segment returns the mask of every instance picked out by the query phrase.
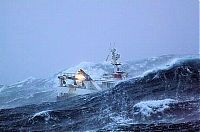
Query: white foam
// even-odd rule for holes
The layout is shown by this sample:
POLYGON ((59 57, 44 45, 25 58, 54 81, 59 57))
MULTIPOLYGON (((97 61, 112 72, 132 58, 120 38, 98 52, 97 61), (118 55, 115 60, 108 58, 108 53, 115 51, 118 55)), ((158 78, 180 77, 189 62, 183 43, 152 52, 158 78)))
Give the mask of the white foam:
POLYGON ((32 77, 29 77, 25 79, 22 81, 20 81, 16 83, 11 85, 11 86, 15 85, 13 86, 18 85, 17 87, 19 87, 23 86, 22 83, 27 82, 31 82, 37 78, 30 76, 32 77))
POLYGON ((166 99, 162 100, 157 100, 143 101, 138 103, 133 106, 133 109, 134 107, 137 111, 133 114, 140 114, 144 116, 150 116, 151 114, 155 114, 155 113, 164 111, 165 109, 169 108, 169 104, 177 102, 176 100, 170 99, 166 99))
POLYGON ((45 110, 47 111, 42 111, 34 114, 32 118, 30 119, 33 119, 38 116, 40 116, 45 117, 45 121, 47 121, 51 118, 49 114, 50 111, 53 111, 51 110, 45 110))

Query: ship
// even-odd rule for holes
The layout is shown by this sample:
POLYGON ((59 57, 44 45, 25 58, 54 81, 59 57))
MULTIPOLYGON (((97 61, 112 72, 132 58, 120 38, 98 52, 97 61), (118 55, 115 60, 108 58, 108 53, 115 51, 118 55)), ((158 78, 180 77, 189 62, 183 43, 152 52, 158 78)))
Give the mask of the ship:
POLYGON ((128 73, 121 70, 121 66, 122 64, 123 63, 119 62, 120 56, 119 52, 118 54, 116 48, 112 48, 109 53, 106 59, 106 61, 108 61, 110 57, 110 64, 113 65, 113 72, 105 74, 99 79, 93 80, 90 75, 85 72, 84 69, 80 69, 75 73, 65 73, 61 75, 58 75, 60 92, 57 97, 57 101, 61 101, 77 95, 81 95, 88 94, 101 91, 112 88, 120 81, 121 81, 127 78, 128 77, 128 73))

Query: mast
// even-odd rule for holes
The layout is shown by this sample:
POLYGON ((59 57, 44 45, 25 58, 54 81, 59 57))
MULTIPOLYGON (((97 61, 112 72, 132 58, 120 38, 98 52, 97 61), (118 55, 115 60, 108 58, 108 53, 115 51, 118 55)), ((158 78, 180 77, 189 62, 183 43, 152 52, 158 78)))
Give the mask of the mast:
POLYGON ((115 52, 118 51, 114 48, 112 48, 111 51, 112 59, 111 60, 111 64, 114 65, 115 70, 116 68, 116 72, 119 71, 120 71, 119 66, 122 64, 118 61, 120 57, 120 54, 115 52))

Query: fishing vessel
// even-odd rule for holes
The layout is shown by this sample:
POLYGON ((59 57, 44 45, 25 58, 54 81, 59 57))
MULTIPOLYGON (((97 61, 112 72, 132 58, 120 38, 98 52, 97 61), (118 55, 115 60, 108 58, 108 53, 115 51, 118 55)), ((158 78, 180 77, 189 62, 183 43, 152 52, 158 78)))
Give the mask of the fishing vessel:
POLYGON ((119 52, 118 54, 116 48, 112 48, 106 59, 107 62, 109 59, 110 58, 111 65, 113 65, 113 72, 106 74, 105 74, 99 79, 94 80, 91 76, 84 71, 84 69, 80 69, 75 73, 66 73, 58 76, 59 81, 59 85, 60 91, 61 91, 57 97, 57 101, 68 99, 68 98, 73 96, 87 94, 100 91, 114 87, 118 82, 127 78, 129 74, 121 70, 121 65, 123 65, 119 62, 120 56, 119 52))

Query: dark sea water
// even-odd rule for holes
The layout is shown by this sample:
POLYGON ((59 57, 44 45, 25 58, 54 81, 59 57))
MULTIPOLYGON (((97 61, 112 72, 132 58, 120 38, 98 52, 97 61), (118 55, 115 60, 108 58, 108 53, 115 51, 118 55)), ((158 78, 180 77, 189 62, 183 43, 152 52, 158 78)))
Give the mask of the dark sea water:
POLYGON ((76 131, 150 131, 200 131, 200 59, 198 58, 183 59, 166 68, 149 72, 143 76, 130 79, 118 84, 113 88, 105 91, 81 96, 76 96, 64 101, 56 102, 48 102, 41 104, 34 104, 13 108, 0 110, 0 131, 76 131))

